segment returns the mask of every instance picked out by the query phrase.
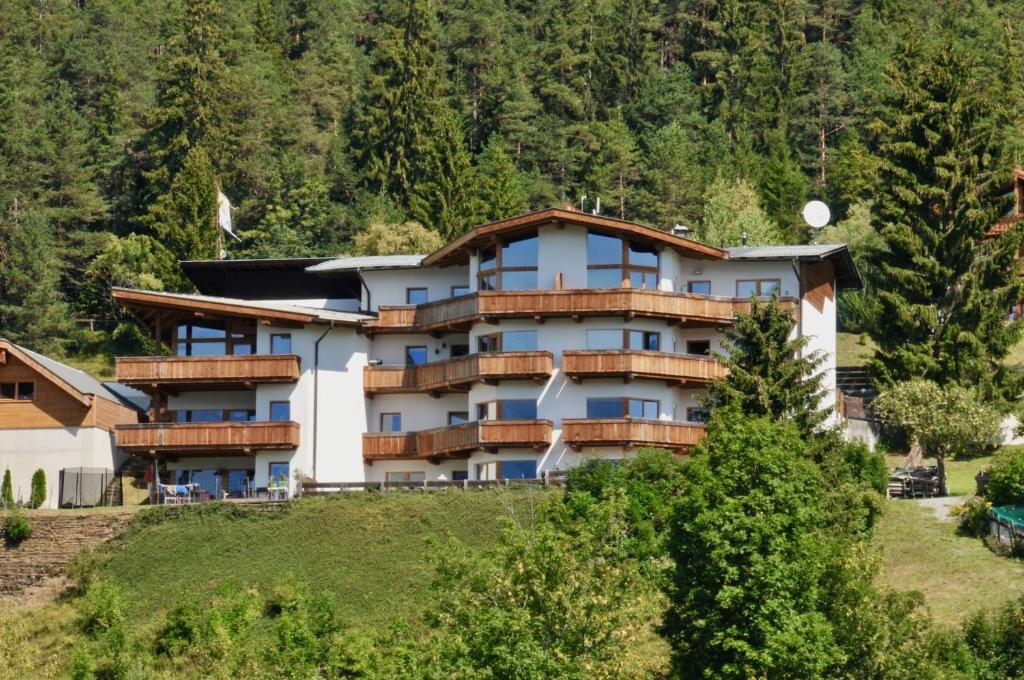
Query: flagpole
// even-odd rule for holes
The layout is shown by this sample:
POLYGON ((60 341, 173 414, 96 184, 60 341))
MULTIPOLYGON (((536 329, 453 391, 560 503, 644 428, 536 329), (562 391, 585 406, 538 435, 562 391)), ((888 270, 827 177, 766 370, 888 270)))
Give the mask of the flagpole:
POLYGON ((219 196, 221 192, 219 182, 217 182, 215 186, 215 208, 213 216, 213 223, 216 233, 216 242, 215 247, 216 249, 214 259, 217 260, 223 259, 221 254, 223 249, 222 236, 222 230, 219 221, 219 212, 220 208, 219 201, 219 196))

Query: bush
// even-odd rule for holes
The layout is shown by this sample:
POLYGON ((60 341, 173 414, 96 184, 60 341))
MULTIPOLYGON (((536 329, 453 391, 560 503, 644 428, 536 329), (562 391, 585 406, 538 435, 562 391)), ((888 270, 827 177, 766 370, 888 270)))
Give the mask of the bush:
POLYGON ((12 544, 17 544, 29 537, 33 529, 32 525, 21 515, 16 513, 10 515, 5 519, 3 527, 6 540, 12 544))
POLYGON ((951 514, 958 519, 959 528, 962 533, 973 536, 985 536, 989 531, 989 514, 992 504, 982 497, 975 497, 962 504, 954 506, 951 510, 951 514))
POLYGON ((986 498, 993 506, 1014 505, 1024 505, 1024 449, 1018 448, 1003 448, 995 457, 989 471, 986 489, 986 498))
POLYGON ((80 609, 81 615, 80 624, 84 632, 95 638, 102 636, 106 632, 120 627, 126 622, 126 597, 122 588, 113 582, 105 580, 95 582, 90 586, 82 599, 80 609))
POLYGON ((42 506, 46 499, 46 477, 43 469, 37 469, 31 479, 31 507, 38 508, 42 506))

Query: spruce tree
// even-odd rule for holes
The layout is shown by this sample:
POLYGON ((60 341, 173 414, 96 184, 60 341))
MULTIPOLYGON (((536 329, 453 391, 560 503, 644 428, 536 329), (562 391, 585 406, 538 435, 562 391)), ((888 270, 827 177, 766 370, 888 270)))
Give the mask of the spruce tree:
POLYGON ((439 232, 446 241, 454 239, 478 222, 480 213, 473 168, 458 115, 450 110, 443 110, 435 122, 433 136, 428 147, 421 157, 417 175, 419 179, 410 198, 410 212, 414 219, 439 232))
POLYGON ((168 191, 160 195, 151 207, 146 221, 153 233, 168 250, 178 259, 208 259, 217 257, 216 248, 218 226, 215 221, 217 205, 215 176, 209 158, 202 147, 194 147, 186 156, 181 167, 174 177, 168 191))
POLYGON ((714 409, 735 408, 751 416, 768 416, 777 420, 793 420, 805 435, 813 432, 829 416, 829 411, 821 406, 825 396, 821 366, 826 358, 817 353, 806 353, 807 337, 793 335, 796 322, 791 312, 783 308, 777 296, 769 300, 752 299, 750 312, 738 314, 735 324, 725 331, 724 351, 718 357, 728 369, 728 375, 711 386, 709 400, 714 409))
POLYGON ((626 219, 628 211, 633 209, 632 201, 635 194, 634 185, 639 177, 639 155, 636 143, 628 127, 622 119, 619 111, 610 120, 597 123, 593 126, 595 142, 595 152, 592 158, 588 180, 592 194, 601 197, 609 212, 620 219, 626 219))
POLYGON ((476 172, 481 216, 483 221, 496 221, 520 214, 528 209, 528 199, 524 180, 508 152, 505 142, 497 135, 492 135, 480 156, 476 172))
POLYGON ((46 478, 44 470, 40 468, 35 471, 31 477, 30 504, 32 508, 40 508, 46 499, 46 478))
POLYGON ((881 307, 872 335, 878 346, 872 366, 877 380, 886 383, 926 377, 942 385, 953 382, 980 386, 986 397, 1017 398, 1021 384, 1019 376, 1001 363, 1021 334, 1020 322, 1006 323, 1006 310, 1024 294, 1016 253, 1024 241, 1024 231, 1018 226, 988 241, 984 235, 1011 203, 998 190, 1008 173, 1000 154, 1001 101, 987 94, 986 83, 975 59, 950 45, 923 45, 915 34, 906 38, 900 55, 890 69, 890 95, 870 128, 880 141, 878 152, 880 180, 872 210, 872 222, 885 244, 875 262, 877 296, 881 307))
POLYGON ((0 500, 6 508, 13 508, 14 504, 13 489, 11 472, 8 467, 4 472, 2 484, 0 484, 0 500))

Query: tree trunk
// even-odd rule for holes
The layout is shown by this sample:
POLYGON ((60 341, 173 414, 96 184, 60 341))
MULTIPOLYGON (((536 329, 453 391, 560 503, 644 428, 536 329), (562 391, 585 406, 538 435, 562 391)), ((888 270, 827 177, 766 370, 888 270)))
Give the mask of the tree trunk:
POLYGON ((944 454, 937 454, 936 456, 938 472, 938 479, 940 490, 940 496, 948 496, 948 490, 946 485, 945 458, 944 454))

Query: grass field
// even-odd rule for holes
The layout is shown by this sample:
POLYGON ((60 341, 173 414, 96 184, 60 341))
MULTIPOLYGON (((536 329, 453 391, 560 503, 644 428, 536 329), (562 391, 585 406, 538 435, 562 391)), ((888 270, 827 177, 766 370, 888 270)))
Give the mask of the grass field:
POLYGON ((837 366, 844 367, 849 367, 865 365, 874 352, 875 346, 869 337, 865 339, 865 344, 861 344, 859 335, 848 333, 836 333, 836 356, 837 366))

